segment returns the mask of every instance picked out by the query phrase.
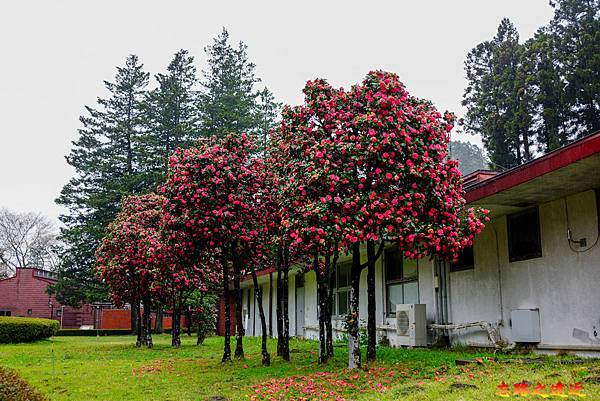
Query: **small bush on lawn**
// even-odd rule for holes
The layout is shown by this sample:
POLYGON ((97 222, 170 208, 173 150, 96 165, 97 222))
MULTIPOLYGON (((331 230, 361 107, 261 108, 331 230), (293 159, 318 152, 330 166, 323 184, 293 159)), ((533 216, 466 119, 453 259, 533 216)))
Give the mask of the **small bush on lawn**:
POLYGON ((59 328, 59 324, 57 321, 49 319, 34 318, 14 317, 0 317, 0 343, 9 343, 30 342, 42 339, 46 339, 56 334, 59 328))
POLYGON ((34 389, 18 375, 15 371, 0 367, 0 400, 5 401, 48 401, 48 398, 34 389))

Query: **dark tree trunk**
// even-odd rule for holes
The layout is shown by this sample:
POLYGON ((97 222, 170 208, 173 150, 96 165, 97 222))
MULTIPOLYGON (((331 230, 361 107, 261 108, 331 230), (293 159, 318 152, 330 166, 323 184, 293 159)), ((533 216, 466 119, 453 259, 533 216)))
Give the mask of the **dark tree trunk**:
POLYGON ((156 316, 155 326, 154 331, 158 334, 162 334, 164 331, 163 327, 163 323, 164 313, 162 309, 157 309, 156 316))
POLYGON ((146 348, 153 348, 153 342, 151 330, 151 303, 149 297, 145 297, 144 300, 143 323, 142 321, 143 329, 143 337, 145 341, 146 348))
POLYGON ((338 251, 336 250, 333 255, 331 262, 332 263, 328 263, 327 276, 328 274, 327 281, 328 288, 327 293, 327 305, 326 328, 326 349, 328 358, 333 357, 334 353, 333 348, 333 333, 332 324, 333 302, 333 291, 335 284, 335 278, 337 266, 337 262, 339 257, 338 251))
POLYGON ((135 307, 134 305, 135 311, 136 322, 135 324, 137 337, 136 342, 136 347, 141 347, 142 344, 146 342, 143 336, 142 320, 141 309, 141 302, 139 299, 135 301, 135 307))
POLYGON ((349 343, 348 341, 349 353, 348 368, 351 369, 359 368, 361 365, 361 357, 359 331, 359 302, 360 280, 362 269, 360 257, 360 245, 358 242, 353 245, 352 252, 351 285, 351 294, 350 311, 351 315, 348 320, 349 331, 348 329, 349 343))
POLYGON ((287 244, 284 246, 283 257, 283 268, 282 291, 282 307, 283 325, 282 329, 283 333, 282 354, 282 359, 286 361, 290 361, 289 336, 290 336, 289 329, 289 284, 288 280, 289 266, 289 248, 287 244))
POLYGON ((138 334, 138 321, 137 306, 135 302, 131 304, 131 334, 137 336, 138 334))
POLYGON ((278 251, 277 261, 276 294, 276 313, 277 335, 277 356, 282 356, 283 354, 282 350, 283 340, 283 309, 282 304, 283 300, 282 287, 282 280, 283 258, 281 247, 278 251))
POLYGON ((368 313, 367 328, 368 339, 367 344, 367 363, 376 360, 376 313, 375 290, 375 267, 376 257, 375 244, 373 240, 367 240, 367 309, 368 313))
POLYGON ((257 305, 258 305, 260 319, 261 321, 261 335, 262 339, 261 343, 262 363, 263 366, 270 366, 270 356, 268 352, 267 345, 267 336, 268 338, 266 319, 263 307, 262 296, 262 289, 259 285, 255 270, 252 268, 252 276, 255 292, 257 305))
POLYGON ((243 343, 244 329, 242 317, 242 294, 240 286, 241 278, 241 263, 235 243, 232 247, 232 260, 234 275, 234 289, 235 305, 236 327, 236 339, 235 358, 239 359, 243 359, 244 357, 243 343))
POLYGON ((229 293, 229 274, 227 260, 223 257, 222 262, 223 276, 223 290, 224 310, 225 314, 224 341, 224 350, 222 359, 222 363, 227 362, 231 362, 230 330, 231 320, 231 315, 229 293))
POLYGON ((172 319, 172 346, 178 348, 181 346, 181 342, 180 333, 181 335, 180 326, 180 322, 181 314, 180 305, 176 305, 173 310, 172 319))
POLYGON ((318 317, 319 339, 319 344, 318 363, 321 364, 326 362, 328 358, 326 343, 326 336, 327 304, 327 299, 328 295, 327 286, 327 282, 328 278, 326 277, 325 272, 319 269, 318 255, 315 255, 313 261, 313 268, 316 274, 317 281, 318 303, 318 317))

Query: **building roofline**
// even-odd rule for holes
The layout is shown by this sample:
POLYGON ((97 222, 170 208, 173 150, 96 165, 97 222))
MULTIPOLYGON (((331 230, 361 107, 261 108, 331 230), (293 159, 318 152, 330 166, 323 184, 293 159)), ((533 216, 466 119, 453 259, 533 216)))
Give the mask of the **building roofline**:
POLYGON ((600 131, 597 131, 590 135, 565 146, 550 152, 538 158, 513 168, 475 184, 465 189, 465 198, 468 204, 524 183, 541 176, 593 155, 600 152, 600 131))

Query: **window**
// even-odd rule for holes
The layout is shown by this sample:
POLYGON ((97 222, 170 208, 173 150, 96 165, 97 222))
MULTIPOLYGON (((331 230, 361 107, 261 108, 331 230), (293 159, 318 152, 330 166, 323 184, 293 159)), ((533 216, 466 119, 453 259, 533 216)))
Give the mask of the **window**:
POLYGON ((4 310, 0 310, 0 316, 11 316, 11 311, 4 310))
POLYGON ((511 262, 541 257, 542 255, 539 216, 538 207, 522 212, 511 215, 507 217, 508 244, 509 252, 509 261, 511 262))
POLYGON ((334 296, 335 307, 334 311, 337 316, 347 315, 350 311, 351 276, 351 262, 338 265, 336 272, 336 280, 334 291, 335 295, 334 296))
POLYGON ((62 311, 59 309, 57 309, 56 312, 56 316, 60 317, 62 315, 62 311))
POLYGON ((27 315, 32 315, 32 309, 28 309, 27 311, 27 315))
POLYGON ((392 249, 385 252, 384 257, 386 289, 387 314, 394 317, 397 304, 410 304, 419 302, 418 284, 418 262, 414 260, 403 259, 398 249, 392 249))
POLYGON ((468 248, 464 248, 460 253, 456 262, 452 263, 450 270, 452 272, 459 271, 470 270, 474 269, 474 257, 473 248, 472 247, 468 248))

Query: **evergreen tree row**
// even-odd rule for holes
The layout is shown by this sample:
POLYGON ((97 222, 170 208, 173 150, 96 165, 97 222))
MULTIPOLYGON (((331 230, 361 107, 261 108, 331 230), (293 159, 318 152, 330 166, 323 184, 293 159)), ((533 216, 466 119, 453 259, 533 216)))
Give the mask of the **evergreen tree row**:
POLYGON ((463 103, 468 109, 463 123, 469 132, 481 134, 493 168, 503 170, 524 163, 539 154, 548 152, 600 129, 600 0, 558 0, 549 2, 555 11, 554 17, 547 25, 540 28, 532 38, 523 43, 519 43, 519 35, 514 25, 506 18, 501 21, 496 35, 492 40, 481 43, 471 50, 465 62, 465 70, 468 83, 463 96, 463 103))
POLYGON ((274 126, 279 107, 269 89, 259 87, 260 80, 255 76, 255 66, 248 58, 246 45, 241 42, 236 46, 230 43, 228 31, 224 29, 205 50, 208 57, 208 67, 199 78, 192 56, 185 50, 177 51, 164 72, 156 74, 153 81, 136 55, 129 55, 123 67, 118 67, 114 82, 104 82, 109 95, 105 98, 98 98, 96 106, 86 106, 86 114, 80 118, 82 126, 67 161, 75 170, 75 175, 63 188, 57 202, 68 210, 60 218, 64 225, 60 236, 65 245, 61 258, 58 283, 50 289, 62 301, 75 305, 84 300, 103 300, 107 298, 107 289, 94 276, 95 252, 109 222, 114 219, 122 199, 129 194, 139 194, 154 191, 165 178, 168 158, 177 147, 188 147, 196 141, 214 135, 222 137, 231 132, 254 133, 266 142, 269 130, 274 126))

